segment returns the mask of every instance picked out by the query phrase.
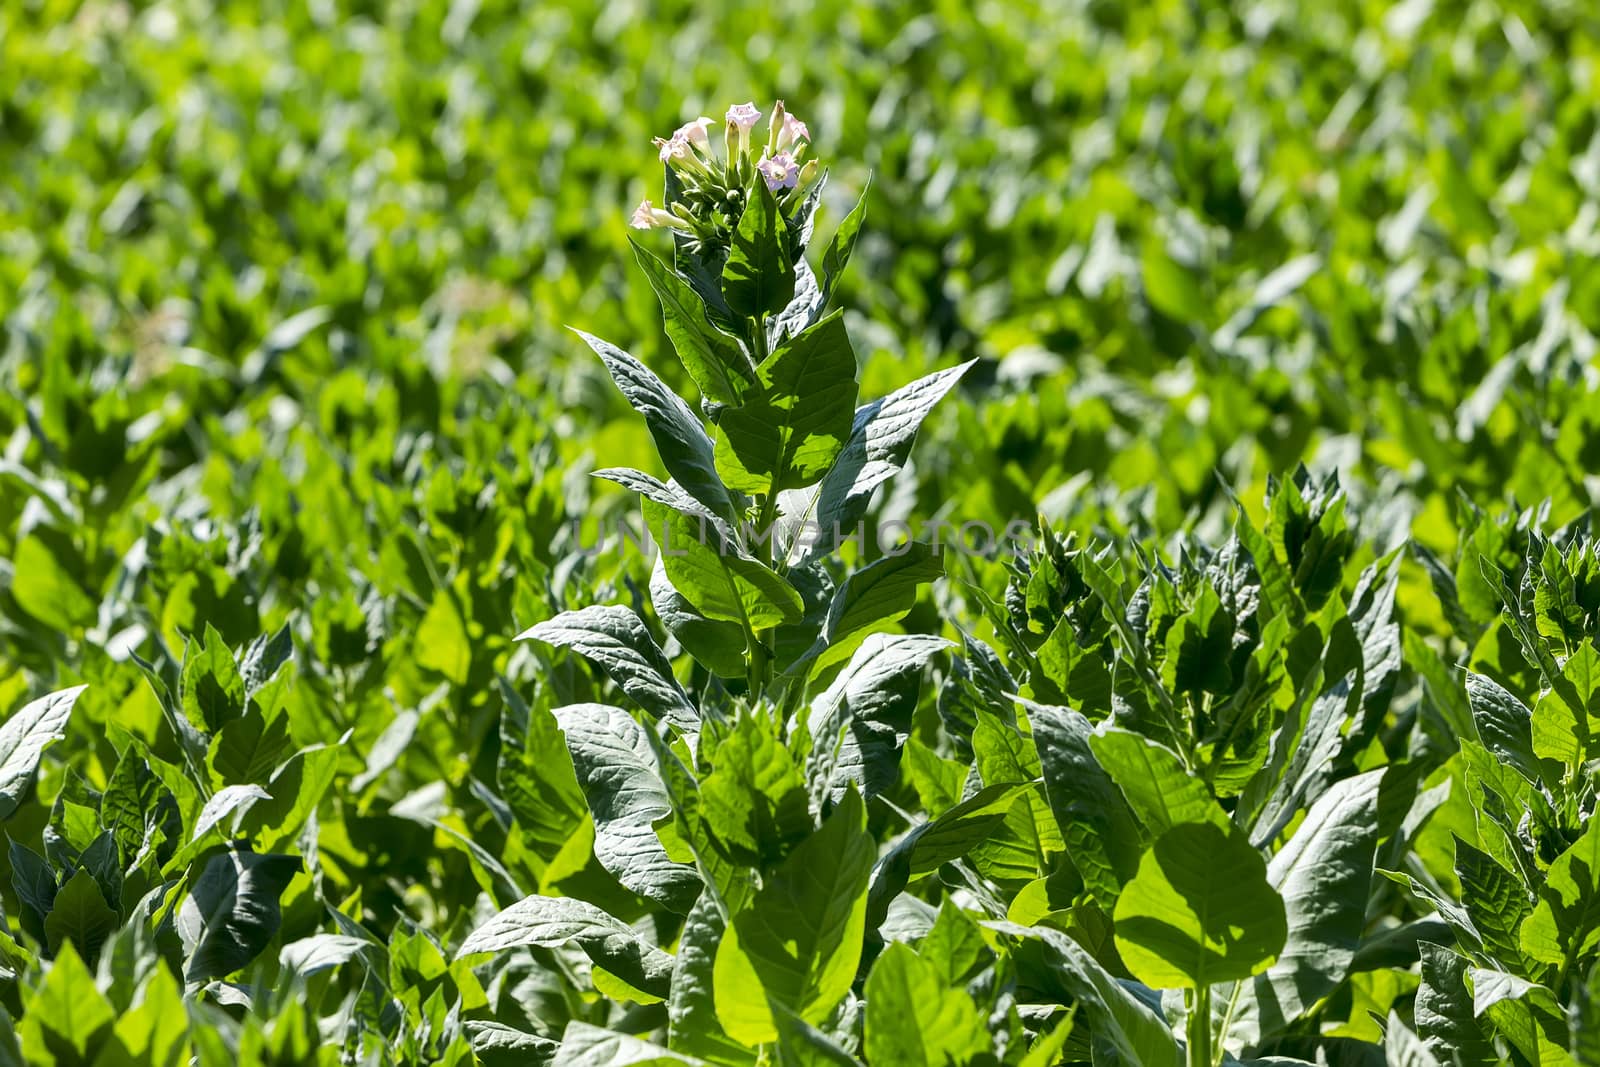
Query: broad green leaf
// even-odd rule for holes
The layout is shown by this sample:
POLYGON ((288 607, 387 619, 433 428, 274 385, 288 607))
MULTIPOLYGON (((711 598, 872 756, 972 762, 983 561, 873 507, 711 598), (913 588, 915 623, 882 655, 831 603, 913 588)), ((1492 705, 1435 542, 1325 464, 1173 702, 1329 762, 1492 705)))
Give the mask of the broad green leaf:
POLYGON ((1141 260, 1142 277, 1146 296, 1159 311, 1177 321, 1205 328, 1212 317, 1210 305, 1193 273, 1185 266, 1175 261, 1156 234, 1150 233, 1145 240, 1141 260))
POLYGON ((734 532, 680 490, 633 471, 606 470, 595 473, 642 493, 642 511, 651 536, 658 542, 662 565, 674 587, 705 618, 740 623, 757 629, 800 620, 805 610, 799 594, 783 577, 745 552, 737 543, 734 532))
POLYGON ((1106 909, 1115 904, 1122 886, 1141 865, 1140 854, 1143 838, 1136 817, 1111 778, 1094 757, 1091 748, 1092 727, 1082 715, 1067 709, 1023 702, 1038 746, 1049 801, 1067 845, 1067 853, 1093 895, 1106 909))
POLYGON ((703 893, 690 911, 679 936, 667 1006, 669 1025, 669 1045, 674 1051, 719 1062, 741 1062, 748 1054, 744 1047, 727 1036, 716 1014, 713 971, 716 954, 724 935, 726 924, 711 893, 703 893))
POLYGON ((549 859, 569 841, 575 828, 589 818, 589 810, 577 780, 565 738, 553 713, 541 706, 529 708, 508 682, 501 678, 500 690, 504 705, 500 725, 500 748, 496 776, 497 786, 528 847, 542 858, 549 859))
POLYGON ((857 395, 856 358, 843 322, 842 312, 836 312, 780 346, 757 367, 759 390, 748 393, 742 405, 722 412, 715 463, 728 487, 749 493, 766 493, 809 486, 826 474, 851 434, 854 403, 857 395))
POLYGON ((550 1063, 550 1067, 685 1067, 698 1067, 703 1061, 675 1053, 635 1037, 574 1020, 568 1024, 559 1047, 550 1063))
POLYGON ((53 905, 44 923, 48 946, 53 955, 59 955, 64 944, 70 941, 84 959, 91 962, 98 958, 102 946, 120 925, 120 917, 107 902, 96 880, 88 870, 80 868, 66 882, 55 896, 53 905))
POLYGON ((785 224, 775 199, 758 174, 745 188, 746 205, 734 230, 728 257, 722 271, 721 288, 729 307, 738 315, 751 319, 781 311, 794 296, 795 282, 794 266, 789 256, 785 224))
POLYGON ((1337 782, 1313 804, 1292 836, 1267 865, 1267 883, 1282 896, 1288 936, 1275 962, 1251 980, 1218 987, 1213 991, 1213 1011, 1219 1020, 1213 1030, 1238 1045, 1254 1047, 1291 1027, 1348 977, 1366 924, 1377 833, 1377 797, 1384 772, 1379 770, 1337 782))
POLYGON ((861 1067, 860 1062, 836 1040, 815 1026, 811 1025, 783 1006, 774 1004, 773 1009, 775 1024, 778 1030, 777 1049, 779 1067, 861 1067))
POLYGON ((966 1063, 992 1049, 988 1021, 965 989, 945 984, 937 967, 924 961, 905 944, 892 944, 878 957, 866 982, 865 1050, 867 1062, 903 1064, 907 1067, 935 1067, 966 1063))
POLYGON ((224 852, 212 856, 178 910, 175 922, 186 952, 185 979, 191 982, 224 977, 250 964, 270 942, 281 922, 280 899, 290 880, 302 868, 300 857, 242 852, 224 852))
POLYGON ((252 707, 244 714, 230 721, 214 734, 206 754, 213 787, 241 784, 264 785, 269 781, 285 759, 295 753, 289 729, 289 715, 284 712, 270 716, 252 707))
POLYGON ((441 587, 437 590, 416 631, 416 657, 419 665, 435 672, 457 685, 466 685, 471 667, 472 647, 465 623, 453 597, 447 589, 441 587))
POLYGON ((1515 769, 1531 782, 1539 781, 1538 758, 1534 751, 1531 726, 1532 714, 1521 701, 1487 676, 1468 672, 1466 688, 1474 719, 1483 745, 1498 758, 1515 769))
POLYGON ((700 809, 707 826, 735 859, 761 868, 780 857, 792 843, 810 833, 813 828, 804 776, 791 753, 776 736, 773 725, 752 715, 742 715, 732 730, 716 747, 713 768, 700 782, 700 809))
POLYGON ((1228 819, 1201 780, 1188 774, 1176 753, 1157 742, 1130 731, 1115 727, 1105 727, 1089 737, 1089 745, 1096 759, 1116 783, 1139 819, 1153 836, 1185 823, 1209 823, 1224 827, 1228 819))
POLYGON ((813 700, 806 726, 814 744, 805 769, 814 807, 825 797, 839 802, 852 785, 870 797, 892 786, 898 773, 901 748, 909 734, 923 667, 933 655, 951 646, 943 637, 920 634, 872 634, 864 641, 827 689, 813 700))
POLYGON ((1430 1052, 1442 1062, 1458 1061, 1462 1067, 1488 1067, 1498 1062, 1498 1057, 1474 1015, 1472 995, 1466 985, 1466 975, 1470 965, 1466 958, 1450 948, 1432 942, 1419 945, 1421 962, 1421 983, 1415 996, 1414 1013, 1417 1028, 1430 1052))
POLYGON ((693 733, 698 727, 700 714, 673 674, 671 665, 637 614, 621 606, 593 606, 567 612, 518 634, 518 640, 537 640, 575 651, 600 667, 625 693, 647 711, 693 733))
POLYGON ((97 988, 92 975, 71 945, 67 945, 58 953, 40 985, 32 993, 17 1029, 22 1051, 28 1063, 87 1064, 99 1053, 117 1019, 113 1008, 97 988))
POLYGON ((464 1025, 471 1038, 473 1055, 480 1067, 520 1067, 528 1063, 547 1063, 553 1059, 560 1047, 558 1042, 496 1022, 469 1019, 464 1025))
POLYGON ((1044 952, 1046 965, 1064 992, 1076 1000, 1092 1034, 1096 1063, 1138 1064, 1142 1067, 1179 1067, 1184 1058, 1169 1026, 1160 1014, 1106 971, 1084 948, 1066 934, 1045 927, 1024 927, 1008 922, 986 922, 988 928, 1011 937, 1038 942, 1044 952))
MULTIPOLYGON (((133 1009, 123 1011, 114 1028, 115 1038, 135 1062, 152 1067, 183 1067, 190 1062, 189 1017, 178 983, 165 967, 154 966, 138 993, 138 1003, 133 1009)), ((108 1049, 94 1064, 114 1062, 114 1049, 108 1049)))
POLYGON ((944 983, 954 986, 960 984, 983 962, 994 957, 984 939, 981 926, 947 897, 941 904, 931 927, 917 947, 917 955, 936 969, 944 983))
POLYGON ((637 359, 608 342, 581 331, 575 331, 600 358, 622 395, 644 418, 665 467, 675 481, 693 498, 720 518, 731 522, 735 516, 734 504, 717 472, 713 443, 700 422, 685 402, 637 359))
POLYGON ((1124 886, 1114 911, 1116 945, 1129 970, 1145 984, 1158 988, 1199 988, 1221 981, 1246 979, 1268 968, 1285 946, 1287 927, 1283 899, 1268 882, 1266 864, 1241 832, 1206 823, 1179 826, 1158 838, 1141 860, 1136 875, 1124 886))
POLYGON ((944 572, 943 556, 921 543, 911 543, 903 553, 883 557, 850 574, 834 595, 819 641, 825 648, 818 657, 815 669, 819 670, 848 656, 858 644, 850 639, 865 630, 902 619, 914 607, 921 586, 942 576, 944 572))
POLYGON ((245 711, 244 682, 238 671, 235 658, 218 632, 207 623, 202 641, 189 643, 182 670, 180 689, 181 706, 188 721, 198 730, 208 733, 217 731, 245 711))
POLYGON ((631 241, 637 263, 646 275, 660 302, 667 334, 690 377, 707 399, 720 404, 738 404, 745 388, 752 380, 749 360, 739 342, 713 325, 699 296, 662 261, 635 241, 631 241))
POLYGON ((729 1036, 751 1046, 774 1040, 778 1033, 768 1001, 785 1006, 810 1024, 821 1023, 850 989, 862 953, 867 887, 876 851, 872 837, 866 831, 865 806, 852 790, 818 831, 799 845, 766 881, 751 903, 734 917, 715 956, 714 979, 717 1014, 729 1036))
POLYGON ((868 926, 874 930, 882 924, 893 900, 905 887, 911 878, 927 874, 950 862, 960 859, 991 837, 1013 807, 1020 804, 1019 795, 1029 786, 1021 783, 988 785, 949 810, 913 828, 882 855, 872 873, 868 902, 868 926))
POLYGON ((848 264, 865 218, 867 197, 871 187, 871 178, 869 174, 855 205, 840 223, 824 253, 822 283, 820 287, 822 303, 826 304, 848 264))
POLYGON ((1473 992, 1473 1011, 1476 1018, 1488 1017, 1502 1036, 1529 1062, 1550 1067, 1578 1067, 1566 1052, 1567 1038, 1565 1013, 1552 991, 1541 985, 1502 971, 1473 967, 1467 973, 1467 981, 1473 992))
POLYGON ((59 530, 43 527, 29 533, 15 544, 12 560, 15 576, 10 583, 10 590, 20 608, 55 632, 76 635, 95 621, 97 610, 96 600, 81 582, 86 569, 80 554, 67 536, 59 530))
POLYGON ((572 761, 595 822, 594 852, 597 859, 622 885, 675 911, 686 913, 701 889, 701 880, 693 867, 670 859, 653 825, 673 812, 671 801, 658 773, 656 757, 642 726, 623 710, 599 704, 578 704, 555 709, 556 721, 565 735, 572 761))
POLYGON ((807 553, 812 557, 824 555, 831 549, 831 538, 836 530, 848 535, 865 515, 873 492, 897 473, 907 459, 920 426, 929 413, 975 363, 976 359, 952 368, 937 371, 856 410, 848 441, 815 491, 784 507, 785 513, 813 521, 823 534, 807 553))
POLYGON ((49 694, 27 704, 0 724, 0 818, 7 817, 16 810, 32 780, 45 748, 64 736, 64 729, 76 700, 87 687, 79 686, 49 694))
POLYGON ((284 945, 279 954, 279 964, 298 978, 305 978, 336 968, 357 958, 361 953, 374 947, 372 943, 362 938, 336 934, 315 934, 284 945))
POLYGON ((1557 760, 1575 770, 1594 752, 1596 735, 1600 732, 1600 654, 1591 640, 1585 639, 1567 660, 1554 687, 1544 692, 1534 706, 1531 719, 1532 749, 1538 757, 1557 760))
POLYGON ((1519 878, 1490 856, 1458 838, 1455 843, 1455 872, 1461 884, 1461 898, 1486 951, 1504 965, 1517 968, 1523 963, 1518 929, 1534 907, 1529 893, 1519 878))
POLYGON ((1600 821, 1590 820, 1585 831, 1574 844, 1551 863, 1542 886, 1538 886, 1538 902, 1520 930, 1521 949, 1530 959, 1559 967, 1564 961, 1585 958, 1600 942, 1600 821))
POLYGON ((642 991, 660 997, 669 995, 674 963, 672 956, 641 941, 637 933, 629 926, 591 904, 575 899, 534 895, 514 903, 473 930, 458 948, 455 959, 525 947, 559 947, 569 944, 577 946, 597 964, 642 991))
POLYGON ((142 864, 146 856, 153 854, 158 864, 164 863, 178 846, 183 833, 183 820, 176 797, 153 770, 137 747, 130 745, 119 760, 101 800, 100 815, 103 824, 112 831, 125 866, 132 867, 142 864))
POLYGON ((697 612, 686 598, 674 588, 664 566, 663 558, 658 556, 653 564, 649 588, 652 605, 660 622, 694 659, 711 672, 725 678, 744 677, 746 670, 744 631, 735 623, 709 619, 697 612))

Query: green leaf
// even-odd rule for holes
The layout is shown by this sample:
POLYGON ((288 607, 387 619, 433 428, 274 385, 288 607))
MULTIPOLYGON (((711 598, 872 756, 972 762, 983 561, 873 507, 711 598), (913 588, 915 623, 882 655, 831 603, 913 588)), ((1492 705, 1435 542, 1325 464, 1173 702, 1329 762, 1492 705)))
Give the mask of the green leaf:
POLYGON ((64 944, 70 941, 84 959, 91 962, 98 958, 101 947, 120 925, 119 915, 107 902, 93 875, 86 869, 80 868, 61 888, 44 923, 48 947, 53 955, 59 955, 64 944))
POLYGON ((733 501, 718 474, 713 443, 700 422, 686 404, 640 361, 610 343, 579 330, 574 330, 598 355, 624 398, 643 416, 665 467, 677 484, 699 503, 726 521, 733 521, 736 511, 733 501))
POLYGON ((1087 1017, 1093 1037, 1096 1063, 1137 1064, 1141 1067, 1179 1067, 1183 1058, 1172 1031, 1162 1016, 1105 970, 1083 947, 1066 934, 1045 927, 1024 927, 1008 922, 988 922, 983 925, 1008 936, 1037 942, 1044 951, 1046 965, 1065 993, 1078 1002, 1078 1012, 1087 1017))
POLYGON ((334 934, 315 934, 284 945, 279 954, 280 965, 301 980, 338 967, 355 959, 363 952, 377 947, 364 938, 334 934))
POLYGON ((658 555, 653 564, 649 588, 652 606, 658 619, 691 656, 709 671, 724 678, 744 677, 746 671, 746 639, 742 628, 736 623, 709 619, 697 612, 686 598, 674 588, 665 568, 663 558, 658 555))
POLYGON ((1466 679, 1466 689, 1473 716, 1483 745, 1498 758, 1515 769, 1530 782, 1539 782, 1538 758, 1534 750, 1532 736, 1532 714, 1521 701, 1487 676, 1469 672, 1466 679))
POLYGON ((944 864, 964 857, 975 847, 990 839, 1028 785, 1020 783, 987 785, 973 795, 935 818, 921 823, 899 839, 879 860, 873 871, 868 900, 868 925, 875 930, 883 923, 893 899, 903 890, 911 878, 935 871, 944 864))
POLYGON ((867 197, 871 187, 871 177, 869 174, 855 205, 838 226, 824 254, 822 283, 820 288, 821 301, 824 306, 831 296, 850 259, 862 225, 865 219, 867 197))
POLYGON ((1585 639, 1567 660, 1554 687, 1545 691, 1535 705, 1531 718, 1532 749, 1539 757, 1556 760, 1575 770, 1595 752, 1596 735, 1600 732, 1600 654, 1591 640, 1585 639))
POLYGON ((191 982, 224 977, 250 964, 271 941, 281 923, 280 897, 301 866, 300 857, 242 852, 224 852, 211 857, 177 912, 176 925, 186 951, 185 980, 191 982))
POLYGON ((637 1038, 577 1021, 568 1023, 559 1048, 550 1063, 551 1067, 697 1067, 704 1061, 674 1053, 637 1038))
POLYGON ((808 555, 813 558, 830 552, 833 532, 850 533, 865 515, 873 492, 897 473, 908 457, 920 425, 936 405, 977 361, 973 360, 955 367, 935 372, 856 410, 848 440, 809 503, 791 513, 810 516, 823 533, 808 555))
POLYGON ((735 859, 762 868, 785 853, 790 845, 813 830, 805 779, 788 748, 774 735, 775 728, 751 715, 742 715, 731 732, 716 746, 713 769, 700 782, 701 810, 707 826, 735 859))
POLYGON ((1206 327, 1211 316, 1211 308, 1197 280, 1190 270, 1173 259, 1156 234, 1150 233, 1144 242, 1141 266, 1145 292, 1151 304, 1164 314, 1180 322, 1206 327))
POLYGON ((856 357, 843 323, 842 312, 836 312, 780 346, 757 367, 760 392, 747 395, 744 405, 722 412, 716 449, 716 466, 728 486, 749 494, 805 487, 819 480, 830 468, 852 431, 853 410, 857 394, 856 357))
POLYGON ((566 737, 568 749, 595 823, 594 854, 599 861, 622 885, 679 913, 687 912, 703 885, 694 867, 671 860, 653 825, 673 812, 671 801, 658 773, 656 757, 642 726, 623 710, 599 704, 577 704, 555 709, 556 720, 566 737))
POLYGON ((673 956, 642 941, 631 927, 591 904, 576 899, 533 895, 518 901, 474 929, 458 948, 455 959, 525 947, 557 948, 571 943, 581 949, 593 962, 645 993, 664 998, 669 994, 674 964, 673 956))
POLYGON ((434 671, 456 685, 463 685, 467 682, 471 666, 472 647, 465 624, 449 591, 441 587, 435 591, 433 599, 416 632, 415 644, 417 664, 425 668, 434 671))
POLYGON ((287 713, 279 713, 269 717, 252 706, 246 713, 225 724, 213 737, 208 749, 207 758, 213 786, 250 783, 266 784, 285 758, 294 754, 287 713))
POLYGON ((946 638, 923 634, 871 634, 824 692, 813 699, 806 725, 814 743, 807 762, 808 787, 815 803, 826 797, 838 803, 852 784, 869 797, 892 786, 898 773, 901 747, 909 733, 924 664, 935 654, 951 646, 946 638))
POLYGON ((16 542, 11 561, 13 566, 10 592, 21 609, 53 631, 67 635, 76 635, 95 622, 98 608, 96 600, 79 578, 89 572, 80 552, 66 534, 56 529, 40 526, 16 542))
POLYGON ((905 944, 892 944, 878 957, 866 982, 865 1051, 868 1063, 898 1064, 907 1067, 944 1067, 948 1064, 963 1064, 991 1050, 988 1021, 964 988, 945 984, 936 966, 924 961, 905 944))
POLYGON ((1518 930, 1533 908, 1529 893, 1519 878, 1488 855, 1457 837, 1455 843, 1455 871, 1460 882, 1462 902, 1482 940, 1483 947, 1491 956, 1510 967, 1519 968, 1523 962, 1518 930))
POLYGON ((749 1055, 742 1045, 728 1037, 716 1015, 713 971, 716 952, 723 938, 726 925, 713 895, 708 892, 700 896, 686 918, 679 937, 667 1006, 669 1025, 669 1047, 674 1051, 719 1062, 740 1062, 749 1055))
POLYGON ((1482 1031, 1473 1011, 1472 996, 1465 985, 1469 962, 1452 949, 1432 942, 1419 945, 1421 982, 1415 997, 1414 1014, 1418 1030, 1431 1053, 1443 1062, 1459 1062, 1462 1067, 1491 1067, 1499 1062, 1499 1057, 1482 1031))
POLYGON ((1220 1018, 1215 1031, 1242 1045, 1256 1046, 1289 1028, 1347 979, 1365 927, 1377 837, 1377 802, 1384 771, 1379 770, 1340 781, 1317 799, 1289 840, 1267 866, 1267 881, 1282 897, 1289 932, 1282 950, 1267 970, 1249 981, 1214 990, 1214 1013, 1220 1018))
POLYGON ((677 488, 634 471, 606 470, 595 473, 641 493, 644 518, 652 536, 658 540, 662 564, 671 582, 697 612, 709 619, 745 623, 756 629, 783 623, 800 621, 805 607, 798 592, 780 575, 745 552, 736 542, 733 531, 677 488))
POLYGON ((1023 702, 1038 746, 1050 805, 1066 842, 1068 854, 1095 898, 1108 910, 1116 901, 1122 886, 1141 865, 1140 854, 1143 836, 1133 812, 1113 781, 1092 754, 1090 739, 1094 730, 1083 716, 1067 709, 1023 702))
POLYGON ((1114 780, 1136 815, 1153 836, 1185 823, 1209 823, 1225 827, 1227 818, 1202 782, 1188 773, 1176 753, 1157 742, 1130 731, 1115 727, 1104 727, 1088 739, 1095 758, 1114 780))
POLYGON ((202 642, 189 644, 182 669, 180 689, 181 705, 187 719, 196 729, 209 733, 220 730, 225 724, 243 714, 245 707, 244 683, 232 653, 219 633, 207 623, 202 642))
POLYGON ((63 737, 65 727, 75 702, 87 686, 77 686, 49 694, 27 704, 0 725, 0 818, 7 817, 16 810, 30 785, 45 748, 63 737))
POLYGON ((660 302, 667 334, 688 374, 705 397, 714 402, 735 405, 741 402, 744 389, 751 383, 750 362, 739 342, 713 325, 701 298, 662 261, 635 241, 630 240, 638 263, 646 275, 660 302))
POLYGON ((1520 927, 1521 950, 1531 959, 1557 966, 1565 961, 1583 959, 1600 944, 1600 821, 1591 819, 1579 839, 1551 863, 1542 886, 1538 887, 1539 899, 1532 913, 1520 927))
POLYGON ((142 863, 146 855, 153 854, 158 864, 164 863, 181 842, 183 823, 176 796, 151 768, 136 746, 130 745, 119 760, 101 800, 100 812, 101 822, 112 831, 125 866, 134 867, 142 863))
POLYGON ((699 712, 676 679, 669 661, 637 614, 621 606, 593 606, 562 614, 522 632, 516 640, 538 640, 563 648, 570 648, 599 666, 625 693, 649 713, 690 731, 698 730, 699 712))
POLYGON ((28 1063, 87 1064, 101 1051, 116 1021, 114 1008, 99 991, 91 974, 70 944, 62 949, 27 1002, 18 1030, 22 1051, 28 1063))
POLYGON ((1188 824, 1166 832, 1146 852, 1133 879, 1124 886, 1113 913, 1117 948, 1131 973, 1155 988, 1201 988, 1220 981, 1245 979, 1266 969, 1283 949, 1288 934, 1283 899, 1268 883, 1266 864, 1242 833, 1208 824, 1188 824))
POLYGON ((850 639, 868 629, 899 620, 913 609, 921 586, 942 576, 944 572, 943 556, 926 545, 913 542, 900 554, 883 557, 850 574, 834 596, 818 642, 825 646, 812 669, 819 671, 849 655, 859 643, 850 639))
POLYGON ((746 204, 733 234, 728 257, 722 272, 722 291, 732 311, 748 319, 780 311, 793 299, 796 273, 788 252, 786 227, 773 194, 767 189, 765 181, 757 174, 745 190, 746 204))
POLYGON ((849 990, 862 954, 867 886, 877 848, 866 830, 865 806, 852 790, 818 831, 799 845, 768 879, 749 905, 735 916, 717 952, 713 973, 717 1014, 729 1036, 751 1046, 774 1040, 778 1033, 768 1001, 787 1007, 809 1024, 821 1023, 849 990))

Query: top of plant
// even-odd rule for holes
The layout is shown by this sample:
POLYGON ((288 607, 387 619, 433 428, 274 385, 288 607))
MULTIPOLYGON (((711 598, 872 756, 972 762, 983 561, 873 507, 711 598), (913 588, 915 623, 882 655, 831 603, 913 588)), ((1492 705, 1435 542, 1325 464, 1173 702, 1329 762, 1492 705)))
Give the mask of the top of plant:
POLYGON ((660 159, 667 169, 667 208, 656 208, 647 197, 635 210, 629 223, 637 229, 672 228, 685 234, 696 252, 727 249, 757 181, 772 195, 786 217, 792 214, 807 190, 817 182, 821 170, 817 160, 805 160, 812 139, 806 122, 789 113, 780 99, 768 116, 766 141, 753 145, 752 132, 763 116, 753 101, 728 107, 723 128, 723 153, 716 153, 710 132, 717 123, 705 115, 681 126, 668 138, 655 137, 660 159))

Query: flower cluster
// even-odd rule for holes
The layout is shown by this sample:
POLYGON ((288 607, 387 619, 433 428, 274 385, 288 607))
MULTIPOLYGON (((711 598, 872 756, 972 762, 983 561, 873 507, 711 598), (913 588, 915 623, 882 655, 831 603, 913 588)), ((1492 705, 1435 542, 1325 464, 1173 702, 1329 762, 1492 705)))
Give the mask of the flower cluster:
POLYGON ((638 229, 669 228, 682 232, 696 244, 711 247, 724 246, 758 180, 785 206, 817 180, 820 169, 818 161, 805 159, 812 138, 806 123, 787 111, 779 100, 768 117, 766 143, 752 145, 752 132, 763 117, 753 101, 728 107, 723 126, 723 152, 719 155, 712 143, 714 120, 703 116, 681 126, 668 138, 655 138, 660 159, 669 169, 668 205, 659 208, 646 198, 633 213, 629 224, 638 229))

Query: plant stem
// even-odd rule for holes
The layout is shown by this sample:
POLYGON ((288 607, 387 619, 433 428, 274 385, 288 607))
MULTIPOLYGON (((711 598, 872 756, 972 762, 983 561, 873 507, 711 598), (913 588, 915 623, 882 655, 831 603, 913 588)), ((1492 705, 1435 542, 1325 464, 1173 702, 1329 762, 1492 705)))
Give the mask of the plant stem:
POLYGON ((1210 990, 1208 985, 1202 985, 1196 989, 1187 1027, 1188 1049, 1188 1067, 1213 1067, 1210 990))

